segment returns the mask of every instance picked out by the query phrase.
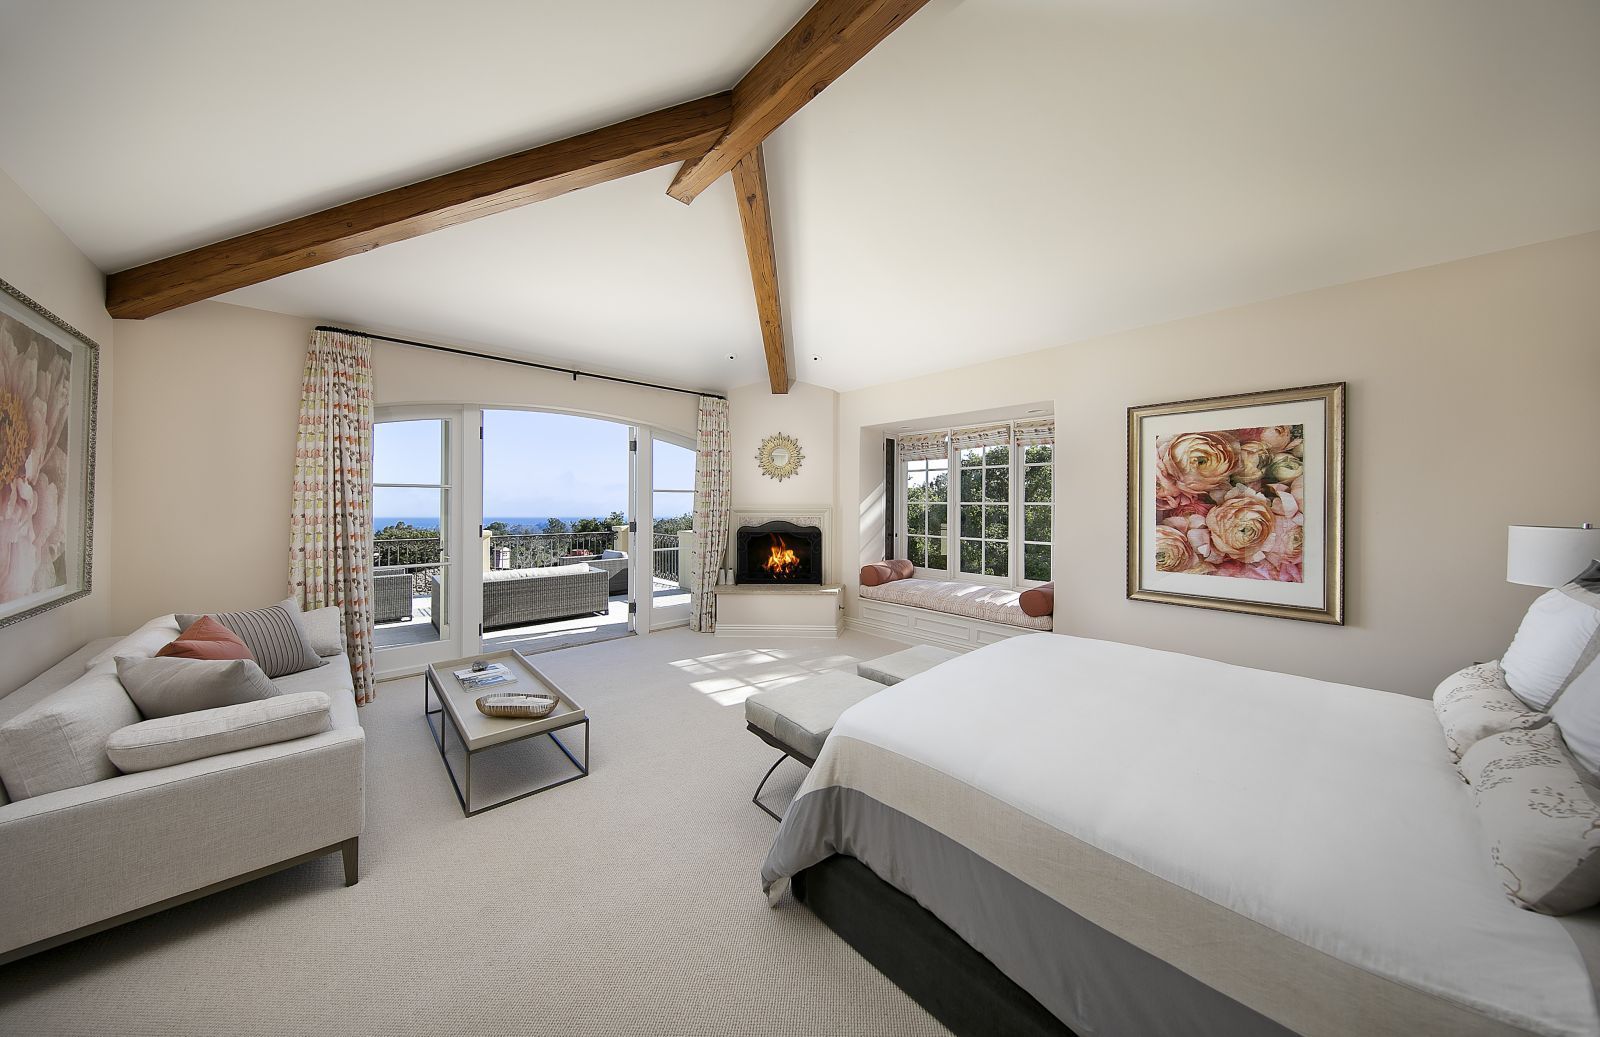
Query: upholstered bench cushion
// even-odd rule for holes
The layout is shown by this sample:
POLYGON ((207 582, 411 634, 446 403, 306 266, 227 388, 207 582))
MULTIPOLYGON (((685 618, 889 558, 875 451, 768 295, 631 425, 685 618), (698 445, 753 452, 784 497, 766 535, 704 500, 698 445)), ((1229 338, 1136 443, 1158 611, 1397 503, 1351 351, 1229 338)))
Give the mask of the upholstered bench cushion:
POLYGON ((1052 630, 1052 616, 1031 617, 1025 614, 1019 603, 1020 592, 1000 587, 960 581, 942 581, 919 578, 901 579, 875 586, 860 586, 859 593, 861 598, 927 609, 989 622, 1037 630, 1052 630))
POLYGON ((841 672, 829 672, 788 685, 752 695, 745 703, 746 722, 810 759, 816 758, 833 726, 845 710, 883 689, 883 685, 860 676, 841 672))
POLYGON ((927 645, 919 645, 881 658, 857 664, 858 675, 886 686, 892 685, 923 672, 943 662, 956 658, 959 653, 948 649, 927 645))

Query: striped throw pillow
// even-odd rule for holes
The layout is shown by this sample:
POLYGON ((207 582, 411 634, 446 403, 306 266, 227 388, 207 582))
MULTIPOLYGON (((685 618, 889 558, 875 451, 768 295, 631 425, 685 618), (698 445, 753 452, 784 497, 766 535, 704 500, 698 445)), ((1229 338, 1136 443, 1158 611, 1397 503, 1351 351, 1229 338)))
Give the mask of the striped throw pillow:
MULTIPOLYGON (((256 662, 269 678, 277 678, 324 665, 326 661, 316 654, 302 625, 299 608, 292 598, 264 608, 238 612, 211 614, 212 618, 239 636, 256 662)), ((200 616, 179 614, 176 618, 181 628, 188 629, 200 616)))

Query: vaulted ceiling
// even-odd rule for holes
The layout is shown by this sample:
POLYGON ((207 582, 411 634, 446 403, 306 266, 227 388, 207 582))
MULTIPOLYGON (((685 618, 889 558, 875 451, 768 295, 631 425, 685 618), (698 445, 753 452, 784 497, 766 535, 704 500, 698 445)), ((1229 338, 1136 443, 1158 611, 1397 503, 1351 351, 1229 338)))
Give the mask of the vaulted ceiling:
MULTIPOLYGON (((1600 228, 1600 5, 1588 0, 1363 0, 1318 4, 1257 0, 934 0, 768 139, 765 152, 780 280, 798 379, 846 389, 1299 291, 1600 228)), ((684 0, 615 4, 378 0, 220 4, 203 0, 143 0, 139 4, 0 0, 0 165, 95 262, 108 272, 727 88, 810 6, 808 0, 684 0)), ((665 196, 675 168, 664 167, 231 292, 224 301, 715 388, 765 379, 761 339, 729 177, 688 207, 665 196)))

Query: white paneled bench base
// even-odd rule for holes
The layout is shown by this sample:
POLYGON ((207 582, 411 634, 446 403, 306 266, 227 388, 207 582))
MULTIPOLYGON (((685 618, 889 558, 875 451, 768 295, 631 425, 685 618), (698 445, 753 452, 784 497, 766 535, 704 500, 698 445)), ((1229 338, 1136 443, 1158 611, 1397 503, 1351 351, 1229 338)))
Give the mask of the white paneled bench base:
POLYGON ((862 598, 858 600, 859 616, 848 617, 847 624, 850 629, 910 644, 927 644, 965 651, 1013 637, 1039 632, 1031 629, 992 622, 911 606, 862 598))
POLYGON ((787 585, 736 584, 716 586, 717 616, 714 634, 718 637, 782 636, 832 638, 838 637, 843 625, 843 587, 836 584, 812 585, 787 585))

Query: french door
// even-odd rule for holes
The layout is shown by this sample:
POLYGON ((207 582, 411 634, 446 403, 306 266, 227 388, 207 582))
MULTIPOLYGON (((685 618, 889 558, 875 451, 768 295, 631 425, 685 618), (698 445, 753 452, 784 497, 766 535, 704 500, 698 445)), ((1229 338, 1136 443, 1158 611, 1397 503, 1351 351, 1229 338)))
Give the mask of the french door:
MULTIPOLYGON (((486 515, 485 486, 485 409, 476 407, 382 407, 374 421, 373 564, 375 671, 380 679, 416 673, 429 663, 463 657, 497 647, 485 641, 483 588, 486 576, 503 568, 550 563, 538 551, 556 544, 575 553, 596 547, 581 535, 555 536, 523 533, 504 536, 486 515)), ((627 590, 613 584, 609 604, 613 620, 625 617, 626 630, 642 632, 687 620, 687 591, 679 591, 682 522, 668 524, 672 531, 658 536, 654 530, 655 511, 676 519, 692 511, 693 453, 674 437, 665 438, 647 428, 624 426, 627 446, 625 508, 627 590), (660 450, 671 470, 660 477, 661 497, 655 499, 654 450, 660 450), (653 589, 662 608, 653 618, 650 608, 653 589)), ((571 452, 571 443, 539 442, 529 448, 571 452)), ((491 641, 505 640, 506 632, 490 630, 491 641)))

